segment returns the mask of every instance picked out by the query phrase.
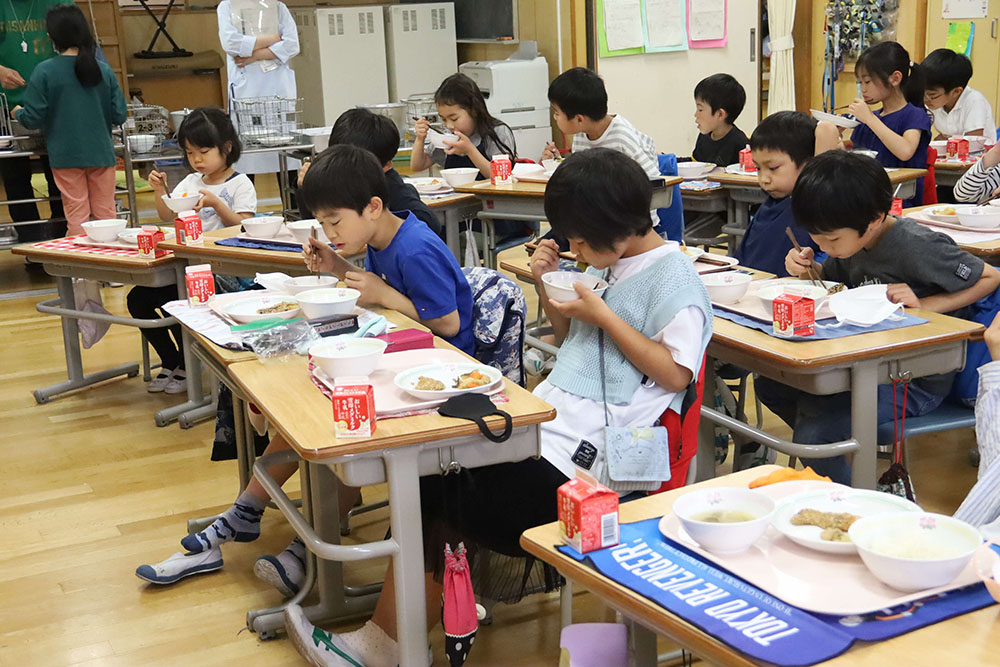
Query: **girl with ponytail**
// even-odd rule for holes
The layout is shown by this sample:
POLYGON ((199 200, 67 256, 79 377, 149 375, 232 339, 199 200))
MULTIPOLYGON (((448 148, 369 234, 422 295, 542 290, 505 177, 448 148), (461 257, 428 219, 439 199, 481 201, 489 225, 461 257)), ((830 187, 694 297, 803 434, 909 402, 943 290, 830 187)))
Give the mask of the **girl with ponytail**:
POLYGON ((10 115, 29 129, 42 129, 46 137, 47 149, 55 181, 62 195, 69 235, 81 234, 83 221, 115 217, 115 157, 111 133, 112 126, 122 124, 126 118, 126 103, 114 73, 107 64, 97 60, 95 41, 85 17, 74 3, 51 6, 46 15, 46 29, 58 55, 39 64, 32 73, 21 105, 15 106, 10 115))
MULTIPOLYGON (((925 78, 920 66, 912 62, 906 49, 896 42, 881 42, 866 48, 860 55, 854 70, 862 95, 850 105, 850 111, 861 124, 854 129, 851 137, 854 147, 875 150, 878 154, 877 158, 885 167, 926 169, 928 145, 931 139, 931 118, 924 106, 925 78), (881 109, 874 111, 868 105, 882 103, 881 109)), ((921 205, 923 197, 923 178, 916 182, 916 195, 903 203, 904 207, 921 205)))

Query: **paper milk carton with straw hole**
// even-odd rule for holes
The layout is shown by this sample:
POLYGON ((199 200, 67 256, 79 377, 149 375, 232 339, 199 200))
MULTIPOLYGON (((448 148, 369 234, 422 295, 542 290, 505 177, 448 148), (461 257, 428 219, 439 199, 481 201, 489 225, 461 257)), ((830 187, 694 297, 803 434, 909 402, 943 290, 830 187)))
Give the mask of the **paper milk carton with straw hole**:
POLYGON ((149 259, 156 257, 158 243, 164 240, 165 236, 163 232, 155 225, 144 225, 136 237, 139 257, 149 259))
POLYGON ((619 544, 619 501, 617 493, 599 483, 591 476, 578 472, 577 476, 560 486, 557 491, 559 531, 562 541, 580 553, 584 553, 619 544))
POLYGON ((375 411, 374 390, 368 377, 347 376, 335 378, 332 399, 335 436, 339 438, 358 438, 371 437, 375 430, 377 421, 375 411))
POLYGON ((185 281, 188 294, 188 302, 191 307, 199 307, 207 305, 215 293, 214 278, 210 264, 203 264, 185 267, 185 281))

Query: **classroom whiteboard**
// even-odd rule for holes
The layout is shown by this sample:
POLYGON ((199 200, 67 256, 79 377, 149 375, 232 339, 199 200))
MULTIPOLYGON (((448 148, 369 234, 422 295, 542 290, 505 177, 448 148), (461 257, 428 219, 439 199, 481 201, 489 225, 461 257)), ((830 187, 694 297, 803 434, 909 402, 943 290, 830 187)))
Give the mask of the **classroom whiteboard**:
POLYGON ((735 124, 749 136, 757 123, 759 82, 758 78, 759 44, 757 28, 759 21, 757 1, 728 2, 728 42, 724 47, 602 58, 598 57, 597 70, 604 80, 608 92, 610 113, 620 113, 639 129, 652 137, 659 152, 689 156, 699 133, 694 124, 693 88, 702 78, 718 72, 730 73, 742 83, 747 93, 747 102, 735 124))

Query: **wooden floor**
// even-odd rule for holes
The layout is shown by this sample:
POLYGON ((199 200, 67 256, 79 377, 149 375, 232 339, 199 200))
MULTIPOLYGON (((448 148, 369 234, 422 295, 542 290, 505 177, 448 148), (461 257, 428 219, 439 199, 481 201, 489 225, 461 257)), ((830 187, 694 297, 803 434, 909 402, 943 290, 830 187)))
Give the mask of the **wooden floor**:
MULTIPOLYGON (((224 547, 225 569, 168 587, 149 587, 133 575, 137 565, 156 562, 179 550, 187 518, 210 515, 228 506, 237 491, 234 462, 209 462, 213 426, 207 422, 188 430, 154 427, 152 413, 183 398, 146 394, 141 378, 115 380, 36 406, 30 391, 65 379, 59 321, 36 312, 33 305, 47 296, 6 297, 0 293, 0 444, 3 460, 0 495, 0 665, 302 665, 291 644, 283 639, 266 642, 243 630, 246 610, 279 602, 278 594, 253 578, 252 565, 258 554, 279 552, 293 535, 277 511, 266 512, 261 540, 224 547)), ((558 663, 558 597, 552 595, 531 597, 514 606, 498 605, 493 625, 482 629, 469 665, 554 665, 558 663)), ((976 477, 965 458, 975 442, 969 429, 914 440, 910 463, 920 503, 927 509, 952 513, 976 477)), ((139 335, 133 328, 113 327, 105 338, 83 356, 86 371, 139 359, 139 335)), ((26 273, 21 259, 5 251, 0 252, 0 292, 51 288, 51 280, 26 273)), ((355 534, 362 539, 380 538, 386 524, 386 509, 360 518, 355 534)), ((591 595, 577 595, 576 620, 608 620, 608 613, 591 595)), ((347 570, 352 582, 378 580, 385 571, 380 564, 347 570)), ((112 312, 123 313, 126 288, 104 289, 105 303, 112 312)), ((437 665, 445 665, 440 627, 431 634, 437 665)), ((785 436, 789 432, 769 416, 768 427, 785 436)), ((369 498, 384 496, 384 488, 365 491, 369 498)))

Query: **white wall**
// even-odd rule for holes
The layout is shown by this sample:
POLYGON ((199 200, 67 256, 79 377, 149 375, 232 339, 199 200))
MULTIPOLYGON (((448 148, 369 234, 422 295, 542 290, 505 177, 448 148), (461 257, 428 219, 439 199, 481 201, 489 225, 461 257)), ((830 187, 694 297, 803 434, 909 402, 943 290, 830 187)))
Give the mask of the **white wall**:
POLYGON ((652 137, 659 152, 673 152, 681 156, 689 156, 698 134, 694 121, 693 87, 704 77, 719 72, 730 73, 742 83, 747 93, 747 103, 736 123, 748 136, 757 123, 758 70, 757 53, 754 62, 750 61, 751 47, 750 30, 758 25, 758 3, 754 0, 729 0, 728 5, 728 39, 726 47, 599 59, 598 71, 605 81, 609 96, 609 112, 622 114, 639 129, 652 137))

